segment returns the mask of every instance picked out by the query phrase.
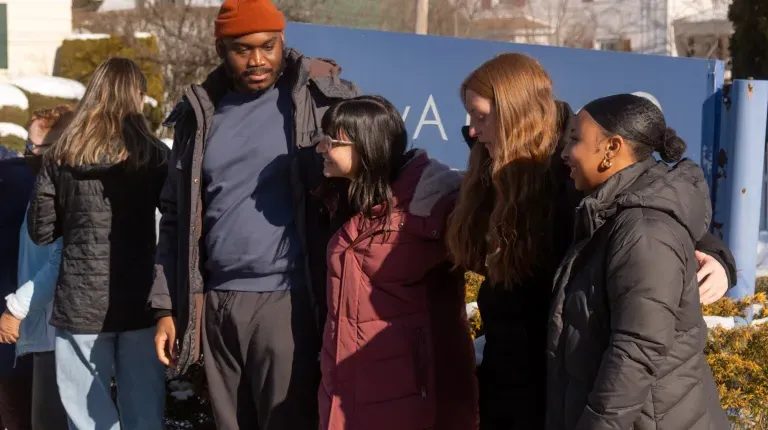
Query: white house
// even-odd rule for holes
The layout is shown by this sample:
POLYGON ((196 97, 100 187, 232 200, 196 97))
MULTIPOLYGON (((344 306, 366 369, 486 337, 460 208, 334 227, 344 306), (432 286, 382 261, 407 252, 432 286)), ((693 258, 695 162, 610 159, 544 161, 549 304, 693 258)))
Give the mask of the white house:
POLYGON ((53 73, 56 54, 64 38, 72 32, 72 0, 0 0, 0 82, 27 75, 49 75, 53 73))
POLYGON ((514 41, 522 41, 519 32, 530 33, 530 43, 558 45, 597 49, 665 55, 682 55, 713 56, 722 49, 722 39, 730 35, 731 30, 727 18, 727 10, 731 0, 471 0, 474 9, 471 16, 477 21, 486 21, 492 16, 509 20, 514 16, 536 24, 527 29, 517 30, 514 41), (707 43, 708 49, 690 46, 701 42, 707 43), (548 38, 550 43, 543 43, 548 38))

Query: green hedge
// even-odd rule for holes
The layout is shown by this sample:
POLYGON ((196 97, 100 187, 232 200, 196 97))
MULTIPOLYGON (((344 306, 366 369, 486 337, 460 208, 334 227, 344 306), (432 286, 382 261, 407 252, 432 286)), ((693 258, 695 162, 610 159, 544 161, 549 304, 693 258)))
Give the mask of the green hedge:
POLYGON ((760 277, 756 279, 755 292, 756 293, 768 293, 768 277, 760 277))
POLYGON ((80 40, 65 40, 62 44, 59 55, 59 66, 56 75, 78 81, 86 85, 99 64, 112 57, 123 57, 133 59, 139 66, 147 79, 147 95, 158 101, 158 107, 153 107, 147 104, 144 111, 154 130, 158 130, 163 118, 162 106, 163 102, 163 86, 162 71, 157 60, 159 53, 158 43, 156 37, 138 38, 123 38, 112 34, 109 38, 80 40))
POLYGON ((32 93, 22 90, 28 98, 29 103, 29 107, 28 111, 30 114, 40 109, 48 109, 67 104, 73 106, 79 101, 75 99, 67 99, 48 96, 36 93, 32 93))
POLYGON ((7 136, 0 136, 0 145, 12 150, 22 153, 24 152, 25 144, 26 144, 25 140, 17 136, 13 135, 9 135, 7 136))
POLYGON ((13 123, 21 126, 26 127, 29 116, 28 110, 25 110, 17 107, 9 106, 0 107, 0 122, 13 123))

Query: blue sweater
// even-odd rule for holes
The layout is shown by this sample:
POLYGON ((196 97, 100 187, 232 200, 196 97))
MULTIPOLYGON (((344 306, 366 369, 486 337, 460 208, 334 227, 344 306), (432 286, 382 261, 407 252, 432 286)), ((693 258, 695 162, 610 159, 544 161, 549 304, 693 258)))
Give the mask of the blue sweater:
POLYGON ((39 246, 33 243, 27 232, 27 221, 25 216, 21 229, 19 241, 18 274, 18 283, 19 287, 16 292, 6 296, 6 305, 9 312, 17 318, 22 320, 19 330, 19 338, 16 344, 16 357, 30 353, 54 351, 55 330, 49 323, 61 259, 62 238, 47 246, 39 246))
POLYGON ((295 224, 290 175, 290 153, 293 106, 289 89, 278 86, 258 95, 230 93, 223 98, 216 109, 203 160, 203 216, 205 289, 264 292, 289 289, 303 284, 303 252, 295 224))

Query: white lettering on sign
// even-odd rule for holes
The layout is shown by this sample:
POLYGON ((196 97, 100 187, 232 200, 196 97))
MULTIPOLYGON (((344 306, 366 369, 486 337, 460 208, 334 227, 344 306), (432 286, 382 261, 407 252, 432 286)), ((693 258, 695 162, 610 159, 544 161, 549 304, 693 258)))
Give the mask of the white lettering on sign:
POLYGON ((468 126, 470 125, 470 114, 468 113, 467 112, 466 121, 465 125, 468 126))
POLYGON ((410 106, 406 106, 402 114, 402 120, 405 122, 410 111, 410 106))
POLYGON ((437 109, 433 96, 430 94, 414 134, 413 140, 417 140, 424 125, 436 125, 439 129, 441 136, 444 141, 448 140, 437 109), (429 111, 432 111, 433 119, 427 119, 427 115, 429 111))

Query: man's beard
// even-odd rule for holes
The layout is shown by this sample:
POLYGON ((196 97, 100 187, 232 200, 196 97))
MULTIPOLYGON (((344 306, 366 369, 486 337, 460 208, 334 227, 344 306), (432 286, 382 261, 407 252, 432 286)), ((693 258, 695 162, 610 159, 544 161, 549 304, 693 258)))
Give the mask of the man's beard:
POLYGON ((229 63, 225 59, 224 64, 227 75, 232 82, 232 88, 238 91, 258 95, 262 94, 274 86, 278 80, 284 69, 285 61, 285 56, 284 54, 282 60, 278 66, 278 71, 270 67, 255 67, 246 69, 242 74, 238 75, 229 63), (266 87, 258 90, 254 90, 244 83, 246 77, 253 75, 260 75, 268 73, 275 79, 272 83, 266 87))

